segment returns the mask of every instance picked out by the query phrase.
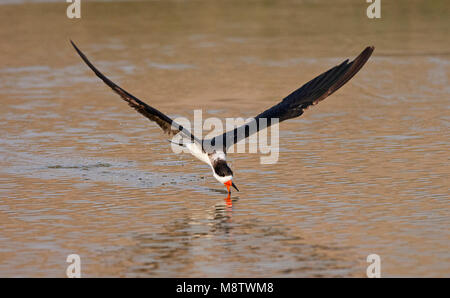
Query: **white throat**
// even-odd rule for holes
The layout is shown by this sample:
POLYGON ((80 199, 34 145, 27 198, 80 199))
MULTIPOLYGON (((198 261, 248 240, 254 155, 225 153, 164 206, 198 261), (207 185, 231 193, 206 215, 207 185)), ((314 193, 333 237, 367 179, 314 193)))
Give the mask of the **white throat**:
POLYGON ((217 175, 214 171, 213 169, 213 174, 216 180, 217 180, 221 183, 223 184, 231 180, 232 180, 233 177, 230 175, 231 176, 226 176, 222 177, 217 175))

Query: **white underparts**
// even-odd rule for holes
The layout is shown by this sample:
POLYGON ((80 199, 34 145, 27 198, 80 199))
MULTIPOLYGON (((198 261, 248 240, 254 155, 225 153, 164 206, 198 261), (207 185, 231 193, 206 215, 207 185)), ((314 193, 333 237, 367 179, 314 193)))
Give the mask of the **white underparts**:
POLYGON ((201 146, 196 143, 187 143, 186 146, 192 155, 211 166, 211 162, 207 154, 202 150, 201 146))
POLYGON ((213 155, 212 153, 211 160, 215 161, 214 160, 220 159, 225 160, 226 160, 226 157, 224 152, 220 151, 216 151, 213 155))

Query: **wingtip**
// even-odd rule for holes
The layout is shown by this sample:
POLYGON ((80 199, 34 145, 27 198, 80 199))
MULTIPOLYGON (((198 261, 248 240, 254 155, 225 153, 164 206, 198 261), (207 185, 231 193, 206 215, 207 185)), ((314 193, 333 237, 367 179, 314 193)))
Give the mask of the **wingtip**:
POLYGON ((366 51, 370 51, 371 54, 374 50, 375 48, 375 46, 371 45, 372 46, 367 46, 365 50, 366 51))
POLYGON ((76 49, 77 49, 77 47, 73 41, 74 40, 70 39, 69 40, 72 46, 76 49))
POLYGON ((371 46, 367 46, 353 61, 364 61, 363 65, 369 58, 370 58, 375 48, 372 44, 371 46))

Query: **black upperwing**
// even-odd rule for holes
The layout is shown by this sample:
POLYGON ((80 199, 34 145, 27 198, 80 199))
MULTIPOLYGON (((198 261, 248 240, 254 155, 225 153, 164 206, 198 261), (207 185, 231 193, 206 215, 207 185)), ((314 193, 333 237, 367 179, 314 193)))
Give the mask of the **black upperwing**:
POLYGON ((274 123, 297 117, 303 114, 304 110, 310 106, 318 103, 336 91, 351 79, 362 67, 367 61, 374 50, 374 46, 368 46, 352 62, 348 62, 348 59, 318 76, 290 94, 279 103, 255 117, 249 122, 231 131, 227 132, 212 139, 203 141, 216 148, 222 146, 226 150, 234 144, 263 129, 270 126, 274 123), (267 125, 261 124, 259 119, 267 119, 267 125), (271 120, 276 119, 276 121, 271 120))
POLYGON ((73 46, 77 52, 83 60, 96 75, 107 85, 132 107, 138 112, 146 117, 152 121, 156 122, 163 130, 166 133, 170 136, 176 135, 177 133, 182 132, 183 135, 188 138, 193 142, 201 143, 201 141, 193 135, 186 129, 182 126, 178 124, 167 116, 156 109, 148 105, 123 89, 110 80, 99 71, 78 48, 73 41, 70 41, 73 46))

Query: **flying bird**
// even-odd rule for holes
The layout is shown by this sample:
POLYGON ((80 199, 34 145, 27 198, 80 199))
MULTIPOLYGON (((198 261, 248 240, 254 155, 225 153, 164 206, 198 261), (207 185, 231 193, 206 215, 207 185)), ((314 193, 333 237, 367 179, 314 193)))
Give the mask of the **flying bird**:
POLYGON ((170 137, 181 133, 182 141, 175 144, 185 147, 194 156, 210 166, 215 179, 227 187, 228 195, 233 187, 239 191, 233 181, 233 173, 226 161, 227 150, 236 143, 273 124, 302 115, 307 108, 323 100, 335 92, 351 79, 362 67, 373 53, 374 47, 369 45, 352 61, 346 60, 316 77, 293 92, 277 104, 261 113, 252 119, 254 126, 247 123, 228 132, 210 139, 199 139, 185 128, 174 121, 166 115, 137 98, 117 85, 100 72, 88 59, 71 40, 73 46, 82 59, 97 76, 133 108, 138 112, 160 126, 164 133, 170 137), (258 121, 265 118, 267 121, 258 121))

